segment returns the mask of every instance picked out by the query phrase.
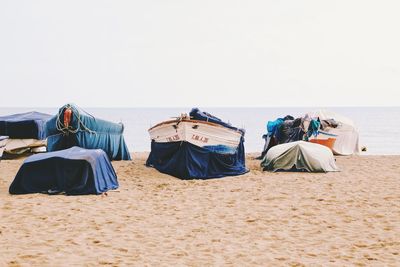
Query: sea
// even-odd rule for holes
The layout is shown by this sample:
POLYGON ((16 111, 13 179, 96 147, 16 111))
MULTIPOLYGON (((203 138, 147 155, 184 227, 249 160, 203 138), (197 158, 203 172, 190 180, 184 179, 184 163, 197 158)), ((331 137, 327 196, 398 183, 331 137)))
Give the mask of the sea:
MULTIPOLYGON (((360 155, 400 155, 400 126, 399 122, 400 114, 400 107, 330 107, 327 109, 346 116, 352 119, 355 123, 359 130, 360 136, 360 146, 365 146, 367 150, 360 155)), ((183 113, 189 113, 191 108, 180 107, 182 108, 82 108, 88 113, 98 118, 116 122, 121 122, 125 125, 124 135, 126 142, 131 153, 137 152, 150 151, 150 139, 147 130, 152 126, 164 120, 179 116, 183 113)), ((264 141, 261 136, 266 133, 266 125, 268 121, 288 115, 295 117, 300 117, 306 113, 322 108, 320 107, 282 107, 264 108, 260 107, 254 108, 225 108, 211 107, 203 108, 199 107, 201 110, 206 111, 230 123, 234 126, 246 129, 245 140, 245 147, 246 153, 260 153, 264 145, 264 141)), ((0 116, 26 112, 31 111, 36 111, 51 114, 57 114, 58 108, 0 108, 0 116)))

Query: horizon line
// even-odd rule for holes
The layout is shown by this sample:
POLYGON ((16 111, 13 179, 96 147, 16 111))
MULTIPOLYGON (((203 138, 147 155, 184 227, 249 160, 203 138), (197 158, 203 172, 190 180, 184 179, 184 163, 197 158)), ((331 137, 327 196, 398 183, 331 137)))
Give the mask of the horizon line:
MULTIPOLYGON (((348 105, 338 106, 331 105, 321 106, 200 106, 202 105, 196 106, 84 106, 76 105, 83 108, 102 108, 123 109, 146 108, 158 109, 189 108, 199 107, 204 108, 382 108, 400 108, 400 105, 358 105, 352 106, 348 105)), ((58 108, 62 106, 0 106, 0 109, 7 108, 45 108, 43 109, 50 108, 58 108)))

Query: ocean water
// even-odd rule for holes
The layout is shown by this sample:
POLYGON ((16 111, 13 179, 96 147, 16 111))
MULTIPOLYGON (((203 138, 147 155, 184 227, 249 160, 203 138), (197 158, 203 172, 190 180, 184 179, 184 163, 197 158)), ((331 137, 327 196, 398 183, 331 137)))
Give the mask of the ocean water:
MULTIPOLYGON (((360 130, 360 146, 367 146, 367 152, 361 153, 367 155, 400 155, 400 124, 398 123, 400 116, 400 107, 338 107, 328 109, 341 114, 342 114, 352 119, 360 130)), ((122 122, 125 126, 124 137, 131 152, 140 151, 150 151, 150 139, 147 131, 150 126, 167 119, 178 116, 182 113, 189 113, 190 108, 84 108, 84 110, 96 117, 116 122, 122 122)), ((266 122, 287 115, 298 117, 308 112, 315 110, 320 108, 301 107, 297 108, 290 107, 270 108, 199 108, 204 110, 222 119, 231 123, 235 126, 245 128, 246 132, 245 139, 245 148, 246 152, 261 152, 265 141, 260 137, 266 132, 266 122)), ((36 110, 37 111, 56 115, 58 108, 0 108, 0 116, 36 110)))

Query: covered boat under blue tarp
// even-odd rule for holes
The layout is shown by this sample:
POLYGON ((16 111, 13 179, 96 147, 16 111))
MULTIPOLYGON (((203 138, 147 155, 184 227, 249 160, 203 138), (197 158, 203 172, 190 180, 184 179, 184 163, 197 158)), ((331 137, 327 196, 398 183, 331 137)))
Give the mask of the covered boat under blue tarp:
POLYGON ((100 194, 109 190, 118 188, 118 183, 116 174, 107 156, 103 150, 99 149, 92 149, 90 150, 77 147, 73 147, 68 149, 59 151, 34 155, 27 158, 19 170, 9 189, 10 194, 45 193, 64 192, 69 195, 96 194, 100 194))
POLYGON ((46 123, 47 145, 48 151, 55 151, 65 149, 74 146, 90 149, 103 149, 111 160, 130 160, 131 158, 123 136, 124 127, 122 123, 115 123, 96 118, 73 105, 68 104, 59 109, 58 114, 52 118, 46 123))
POLYGON ((175 176, 181 179, 204 179, 217 178, 245 174, 248 170, 245 165, 244 134, 244 130, 234 127, 227 123, 207 113, 199 111, 198 109, 193 109, 190 113, 190 120, 186 117, 179 118, 175 121, 166 121, 148 129, 152 140, 151 145, 151 152, 147 160, 146 165, 156 168, 158 171, 175 176))
POLYGON ((218 178, 226 176, 231 176, 240 175, 249 171, 245 166, 245 157, 243 141, 242 140, 237 150, 232 153, 218 153, 206 148, 199 147, 188 142, 158 143, 152 140, 151 147, 151 152, 145 165, 154 167, 159 171, 183 179, 203 179, 218 178))
POLYGON ((37 112, 29 112, 23 113, 10 115, 6 116, 0 116, 0 135, 7 136, 11 139, 34 139, 43 140, 46 138, 45 127, 46 122, 53 116, 48 114, 37 112))

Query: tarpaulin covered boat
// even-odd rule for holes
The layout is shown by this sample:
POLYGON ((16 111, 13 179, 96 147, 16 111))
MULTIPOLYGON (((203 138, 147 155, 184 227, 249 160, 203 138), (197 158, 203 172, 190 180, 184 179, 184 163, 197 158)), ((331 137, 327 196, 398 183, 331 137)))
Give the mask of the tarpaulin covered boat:
POLYGON ((162 172, 175 176, 182 179, 204 179, 243 174, 248 171, 245 165, 244 140, 244 130, 235 127, 206 112, 202 112, 198 109, 193 109, 188 115, 184 114, 175 119, 162 122, 150 128, 149 132, 151 140, 151 152, 146 163, 147 166, 151 166, 162 172))
POLYGON ((325 172, 340 171, 336 165, 332 151, 327 147, 303 141, 296 141, 288 143, 276 145, 269 150, 261 163, 262 170, 277 171, 281 170, 284 171, 297 171, 320 172, 325 172))
POLYGON ((102 149, 92 149, 90 150, 77 147, 73 147, 68 149, 53 152, 38 154, 28 157, 21 166, 14 180, 10 186, 9 191, 12 194, 43 193, 53 194, 58 193, 65 193, 69 195, 96 194, 100 194, 109 190, 118 188, 118 184, 117 177, 108 157, 102 149))
POLYGON ((47 146, 47 151, 55 151, 77 146, 88 149, 103 149, 111 160, 130 160, 131 158, 123 136, 124 128, 123 123, 115 123, 96 118, 79 108, 71 104, 67 104, 59 109, 58 114, 50 119, 46 124, 47 146))
POLYGON ((308 113, 301 117, 295 119, 295 118, 289 115, 283 118, 279 118, 274 121, 268 121, 267 126, 267 134, 263 135, 265 142, 264 148, 259 159, 263 158, 270 148, 278 144, 282 144, 287 143, 304 140, 323 145, 329 148, 337 155, 348 155, 360 153, 359 140, 359 132, 353 121, 342 115, 330 111, 322 110, 308 113))
POLYGON ((0 116, 0 135, 8 137, 3 148, 5 153, 10 157, 16 156, 26 152, 45 151, 46 141, 45 124, 52 116, 48 114, 33 111, 29 112, 16 114, 4 116, 0 116))

